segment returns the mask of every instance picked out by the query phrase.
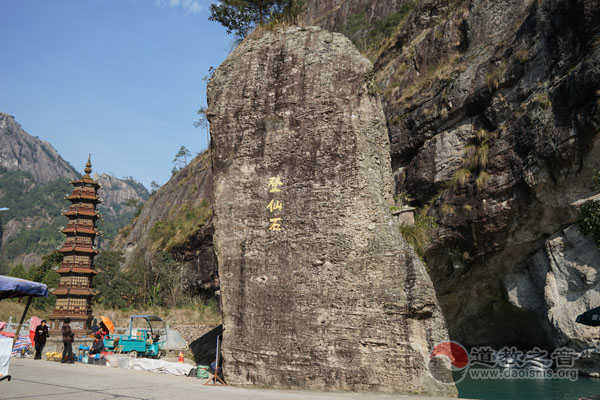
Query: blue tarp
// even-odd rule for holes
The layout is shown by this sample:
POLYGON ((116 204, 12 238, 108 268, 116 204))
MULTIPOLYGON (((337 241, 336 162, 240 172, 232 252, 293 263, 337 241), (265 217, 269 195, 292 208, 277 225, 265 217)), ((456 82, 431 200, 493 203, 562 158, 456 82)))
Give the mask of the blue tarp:
POLYGON ((34 297, 48 297, 48 290, 47 285, 40 283, 12 277, 0 276, 0 300, 8 298, 17 297, 33 296, 34 297))

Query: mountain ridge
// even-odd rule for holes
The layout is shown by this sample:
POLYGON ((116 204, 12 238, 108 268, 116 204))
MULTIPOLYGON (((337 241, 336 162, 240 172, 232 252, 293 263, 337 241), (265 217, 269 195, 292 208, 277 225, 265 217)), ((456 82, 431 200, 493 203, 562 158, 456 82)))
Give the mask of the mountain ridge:
POLYGON ((10 171, 18 171, 29 172, 37 183, 44 184, 61 177, 72 179, 77 177, 79 173, 71 164, 64 160, 52 145, 46 141, 28 134, 21 126, 12 115, 4 112, 0 112, 0 143, 4 143, 0 151, 0 165, 10 171))
MULTIPOLYGON (((68 207, 68 203, 64 198, 72 189, 69 181, 77 178, 82 175, 54 149, 51 144, 27 133, 9 113, 0 112, 0 142, 4 144, 0 152, 0 206, 10 208, 0 216, 0 272, 4 272, 12 266, 19 264, 30 265, 40 262, 42 256, 62 243, 63 238, 58 229, 67 222, 60 214, 68 207)), ((141 204, 148 198, 149 194, 145 187, 131 178, 120 179, 105 173, 95 173, 94 177, 104 186, 100 193, 104 203, 98 208, 104 218, 99 223, 100 230, 104 231, 104 238, 99 241, 103 248, 116 234, 120 227, 129 222, 141 204)))

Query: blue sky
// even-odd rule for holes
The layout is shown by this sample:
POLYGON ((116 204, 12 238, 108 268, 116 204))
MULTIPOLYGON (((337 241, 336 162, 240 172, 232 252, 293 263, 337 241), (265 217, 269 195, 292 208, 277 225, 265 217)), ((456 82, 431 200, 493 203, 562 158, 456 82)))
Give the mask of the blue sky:
POLYGON ((206 131, 193 126, 198 108, 206 104, 204 77, 210 66, 217 67, 225 58, 232 47, 233 39, 219 24, 209 21, 208 0, 0 0, 2 59, 0 63, 0 110, 13 115, 26 131, 51 143, 63 157, 81 171, 87 159, 87 153, 91 153, 94 171, 111 173, 118 177, 133 176, 148 187, 153 179, 163 185, 171 176, 172 160, 180 146, 184 145, 194 154, 207 148, 206 131))

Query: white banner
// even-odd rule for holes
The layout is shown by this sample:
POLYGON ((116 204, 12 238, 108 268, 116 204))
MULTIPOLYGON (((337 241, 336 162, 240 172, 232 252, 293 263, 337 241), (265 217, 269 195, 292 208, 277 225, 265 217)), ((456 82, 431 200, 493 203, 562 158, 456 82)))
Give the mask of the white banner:
POLYGON ((10 361, 13 339, 11 338, 7 338, 0 336, 0 377, 8 375, 9 361, 10 361))

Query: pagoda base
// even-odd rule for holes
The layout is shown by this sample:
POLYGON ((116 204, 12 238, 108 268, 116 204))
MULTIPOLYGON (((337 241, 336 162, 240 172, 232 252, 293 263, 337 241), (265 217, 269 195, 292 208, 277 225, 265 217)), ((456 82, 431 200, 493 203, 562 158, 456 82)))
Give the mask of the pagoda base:
POLYGON ((60 332, 66 318, 71 318, 70 327, 74 334, 79 335, 87 335, 91 333, 92 313, 88 314, 62 313, 52 313, 49 318, 49 332, 54 333, 60 332))

